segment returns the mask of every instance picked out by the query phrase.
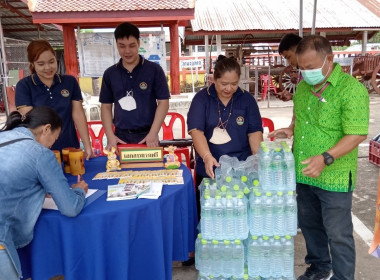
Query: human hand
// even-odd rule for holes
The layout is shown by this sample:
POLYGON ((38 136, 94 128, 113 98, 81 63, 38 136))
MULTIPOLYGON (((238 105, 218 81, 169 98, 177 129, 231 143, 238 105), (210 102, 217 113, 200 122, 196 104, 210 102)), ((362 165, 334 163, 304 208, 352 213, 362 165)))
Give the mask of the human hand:
POLYGON ((85 147, 84 151, 86 159, 86 160, 90 160, 89 159, 94 157, 94 153, 92 148, 91 146, 89 147, 85 147))
POLYGON ((283 92, 274 93, 276 97, 277 98, 285 102, 286 102, 293 99, 293 95, 288 91, 286 90, 281 91, 283 92))
POLYGON ((72 185, 72 188, 79 188, 83 189, 86 194, 88 190, 88 184, 83 180, 82 180, 77 183, 72 185))
POLYGON ((315 178, 319 176, 323 170, 325 166, 324 159, 322 155, 319 155, 308 158, 300 163, 307 166, 302 171, 303 174, 309 177, 315 178))
POLYGON ((138 143, 139 144, 147 143, 145 144, 149 147, 158 147, 159 145, 159 141, 158 134, 153 133, 149 132, 145 138, 138 143))
POLYGON ((206 156, 204 159, 205 170, 207 175, 211 178, 214 179, 214 166, 217 167, 221 166, 220 165, 214 157, 210 154, 210 156, 206 156))
POLYGON ((293 128, 289 128, 289 127, 287 128, 283 128, 275 130, 269 133, 267 137, 270 138, 272 137, 277 138, 288 138, 290 139, 293 135, 293 128))
POLYGON ((113 146, 118 152, 117 145, 118 143, 123 144, 127 144, 127 143, 123 141, 113 134, 111 137, 107 137, 107 143, 106 150, 110 151, 112 148, 113 146))

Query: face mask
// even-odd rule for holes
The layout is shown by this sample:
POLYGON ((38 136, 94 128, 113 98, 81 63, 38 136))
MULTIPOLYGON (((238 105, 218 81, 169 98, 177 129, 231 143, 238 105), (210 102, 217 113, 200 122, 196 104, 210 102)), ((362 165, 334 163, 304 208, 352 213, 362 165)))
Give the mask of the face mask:
POLYGON ((316 85, 322 82, 325 78, 325 77, 322 73, 322 69, 326 61, 327 56, 326 56, 323 63, 322 67, 314 69, 308 70, 300 70, 303 78, 307 84, 312 85, 316 85))

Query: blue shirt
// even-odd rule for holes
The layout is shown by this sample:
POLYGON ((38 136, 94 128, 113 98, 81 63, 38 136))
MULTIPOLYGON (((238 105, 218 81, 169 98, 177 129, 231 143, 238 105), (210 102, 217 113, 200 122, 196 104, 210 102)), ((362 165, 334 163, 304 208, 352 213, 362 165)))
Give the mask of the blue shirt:
POLYGON ((157 106, 157 100, 169 99, 170 95, 165 75, 161 67, 157 64, 144 59, 140 55, 140 63, 130 72, 122 66, 122 59, 116 64, 110 67, 104 72, 99 101, 106 104, 114 103, 114 124, 117 129, 140 129, 150 127, 154 119, 157 106), (127 95, 127 91, 133 91, 133 97, 136 102, 136 109, 131 111, 123 110, 119 104, 119 100, 127 95))
MULTIPOLYGON (((189 132, 195 129, 203 131, 208 143, 211 152, 215 159, 219 161, 219 158, 223 155, 227 155, 231 157, 236 157, 240 160, 244 160, 252 154, 248 138, 248 134, 259 131, 263 132, 261 116, 256 102, 253 96, 248 91, 242 91, 239 87, 225 108, 224 104, 218 99, 214 84, 207 88, 203 89, 194 96, 188 114, 187 122, 189 132), (223 122, 227 120, 232 105, 231 115, 227 125, 227 131, 231 138, 230 142, 219 145, 214 144, 209 141, 212 137, 213 131, 217 126, 219 121, 218 106, 218 102, 221 113, 221 118, 223 122)), ((205 171, 203 159, 197 154, 196 170, 197 174, 204 177, 208 177, 205 171)))
POLYGON ((43 84, 36 73, 24 78, 17 83, 15 101, 17 109, 26 106, 31 106, 36 107, 47 106, 55 110, 61 118, 63 123, 61 133, 58 139, 51 148, 54 150, 61 150, 67 147, 72 147, 79 148, 79 143, 74 122, 72 116, 72 101, 82 101, 82 95, 77 80, 72 76, 56 74, 52 85, 50 88, 43 84))
POLYGON ((30 130, 26 128, 20 127, 10 131, 0 132, 0 144, 14 139, 23 138, 30 138, 1 147, 0 148, 0 172, 1 176, 0 185, 0 244, 4 244, 7 250, 16 266, 17 271, 20 273, 21 269, 16 249, 26 245, 33 239, 33 230, 38 217, 41 211, 45 196, 48 193, 52 196, 62 214, 69 216, 76 216, 83 208, 85 201, 85 196, 84 191, 80 188, 70 189, 66 178, 63 174, 62 167, 59 165, 53 152, 35 141, 34 137, 30 130))

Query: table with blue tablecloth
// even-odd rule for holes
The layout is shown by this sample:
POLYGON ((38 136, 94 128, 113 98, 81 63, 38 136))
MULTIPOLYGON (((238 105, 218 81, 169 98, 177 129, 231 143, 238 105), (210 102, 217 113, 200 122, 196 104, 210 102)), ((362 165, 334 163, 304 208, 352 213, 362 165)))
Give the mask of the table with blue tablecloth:
MULTIPOLYGON (((33 280, 44 280, 56 275, 64 275, 66 280, 74 280, 83 279, 87 280, 152 279, 172 279, 172 260, 187 260, 189 252, 194 251, 194 243, 196 236, 197 214, 193 182, 190 171, 182 165, 184 185, 164 185, 161 197, 156 200, 141 199, 114 201, 106 201, 106 192, 85 207, 77 217, 71 218, 61 215, 59 211, 51 210, 43 210, 39 218, 34 231, 34 239, 29 245, 19 250, 24 278, 32 277, 33 280)), ((108 185, 117 184, 118 179, 106 180, 91 180, 97 173, 105 171, 106 157, 98 157, 85 162, 86 173, 83 177, 88 184, 89 188, 107 190, 108 185)), ((70 185, 75 183, 76 177, 67 175, 70 185)))

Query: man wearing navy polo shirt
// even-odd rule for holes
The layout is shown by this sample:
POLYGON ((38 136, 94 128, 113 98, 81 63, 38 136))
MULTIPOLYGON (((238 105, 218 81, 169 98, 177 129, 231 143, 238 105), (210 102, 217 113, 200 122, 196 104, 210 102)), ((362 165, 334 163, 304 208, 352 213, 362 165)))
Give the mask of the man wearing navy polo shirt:
POLYGON ((138 54, 140 43, 139 39, 140 35, 139 29, 134 25, 126 22, 117 26, 114 33, 117 45, 117 48, 121 58, 118 63, 108 68, 104 73, 100 95, 101 111, 101 117, 107 138, 108 143, 107 148, 116 147, 118 143, 136 143, 140 144, 145 143, 150 147, 158 146, 159 141, 158 137, 158 133, 168 111, 170 95, 165 75, 162 69, 158 64, 148 61, 138 54), (112 115, 112 109, 114 109, 114 115, 112 115), (115 127, 115 133, 113 130, 113 124, 115 127))

